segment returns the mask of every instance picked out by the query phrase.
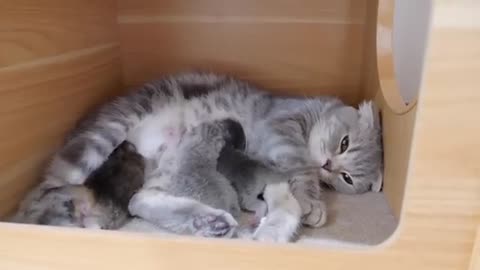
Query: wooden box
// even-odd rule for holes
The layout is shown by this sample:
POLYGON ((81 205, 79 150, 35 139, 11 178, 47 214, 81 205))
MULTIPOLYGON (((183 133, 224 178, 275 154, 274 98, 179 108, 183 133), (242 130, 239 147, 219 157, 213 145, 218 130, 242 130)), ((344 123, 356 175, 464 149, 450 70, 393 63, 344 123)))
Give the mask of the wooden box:
MULTIPOLYGON (((163 74, 193 68, 229 73, 254 82, 277 93, 304 95, 332 94, 354 105, 363 99, 375 99, 381 110, 384 133, 385 167, 384 193, 390 206, 400 223, 396 231, 385 243, 372 248, 338 249, 296 245, 270 245, 237 241, 154 237, 148 235, 118 232, 104 232, 0 223, 0 269, 205 269, 374 269, 479 269, 480 169, 479 129, 480 93, 473 84, 480 82, 480 36, 479 3, 469 0, 428 2, 433 8, 430 35, 425 31, 416 46, 430 45, 426 58, 397 53, 409 44, 401 34, 393 40, 395 24, 416 19, 407 15, 396 20, 394 0, 161 0, 18 0, 14 1, 0 0, 0 216, 8 216, 25 194, 38 180, 43 167, 66 133, 80 116, 95 106, 130 87, 163 74), (406 102, 398 89, 417 90, 424 70, 422 91, 406 102), (397 61, 409 63, 418 62, 413 73, 403 72, 397 61)), ((411 7, 424 1, 406 1, 411 7)), ((410 32, 417 27, 406 24, 410 32)))

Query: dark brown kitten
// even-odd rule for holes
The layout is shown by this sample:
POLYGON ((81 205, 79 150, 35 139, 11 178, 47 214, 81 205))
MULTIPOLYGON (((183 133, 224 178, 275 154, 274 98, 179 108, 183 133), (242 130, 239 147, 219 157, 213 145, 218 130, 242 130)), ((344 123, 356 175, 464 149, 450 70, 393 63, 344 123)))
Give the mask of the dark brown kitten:
POLYGON ((128 141, 124 141, 121 145, 117 147, 104 164, 98 169, 91 174, 85 183, 85 186, 93 191, 95 198, 99 201, 109 201, 119 207, 123 210, 128 212, 128 204, 132 196, 143 186, 144 180, 145 162, 143 156, 138 153, 135 146, 128 141))
POLYGON ((13 221, 27 223, 61 226, 106 229, 116 229, 123 225, 128 219, 128 204, 132 196, 143 186, 144 178, 145 162, 143 156, 138 153, 134 145, 124 140, 114 151, 102 165, 90 175, 84 185, 67 185, 46 190, 40 202, 25 216, 15 216, 13 221))

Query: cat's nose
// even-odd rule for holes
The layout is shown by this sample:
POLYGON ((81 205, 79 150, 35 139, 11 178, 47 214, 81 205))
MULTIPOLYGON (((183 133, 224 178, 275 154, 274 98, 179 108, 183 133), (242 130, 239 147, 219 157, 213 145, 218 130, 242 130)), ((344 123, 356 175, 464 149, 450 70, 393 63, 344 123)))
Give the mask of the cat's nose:
POLYGON ((327 170, 325 171, 331 172, 332 170, 332 163, 330 159, 327 159, 327 161, 325 163, 322 167, 322 169, 327 170))

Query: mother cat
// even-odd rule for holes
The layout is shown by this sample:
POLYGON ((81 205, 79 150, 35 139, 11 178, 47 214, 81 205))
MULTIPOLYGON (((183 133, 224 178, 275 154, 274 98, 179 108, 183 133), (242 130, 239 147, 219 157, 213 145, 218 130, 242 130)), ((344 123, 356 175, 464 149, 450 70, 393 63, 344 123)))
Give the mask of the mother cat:
MULTIPOLYGON (((289 98, 273 96, 247 83, 225 76, 206 73, 184 73, 148 83, 130 94, 116 99, 102 107, 79 125, 55 156, 46 172, 45 180, 27 199, 23 207, 42 198, 44 191, 50 188, 67 184, 82 184, 92 171, 99 167, 119 144, 126 139, 135 144, 138 150, 146 159, 154 160, 167 145, 176 145, 185 131, 203 122, 228 118, 238 121, 243 127, 247 141, 246 151, 249 156, 267 163, 282 172, 291 174, 290 185, 290 190, 300 205, 302 213, 283 212, 286 219, 294 220, 285 229, 277 217, 264 220, 259 231, 266 234, 258 239, 278 241, 291 238, 300 223, 315 227, 323 225, 326 220, 326 208, 320 197, 321 191, 319 179, 339 192, 358 193, 380 189, 382 180, 382 157, 378 116, 371 102, 361 104, 358 110, 348 106, 333 98, 289 98), (272 228, 275 233, 264 228, 272 228)), ((161 210, 181 207, 186 201, 164 193, 157 188, 147 185, 130 204, 130 212, 154 223, 162 218, 161 210), (145 205, 160 211, 144 216, 142 211, 135 211, 145 205)), ((276 188, 269 191, 266 202, 279 201, 289 196, 289 188, 276 188)), ((216 221, 215 217, 206 220, 216 221)))

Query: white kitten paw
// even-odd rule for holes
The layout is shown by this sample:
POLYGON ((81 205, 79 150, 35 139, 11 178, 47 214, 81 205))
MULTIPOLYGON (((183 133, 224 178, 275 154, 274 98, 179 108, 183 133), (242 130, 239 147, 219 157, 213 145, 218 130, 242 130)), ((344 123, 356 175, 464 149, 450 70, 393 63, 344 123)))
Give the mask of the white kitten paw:
POLYGON ((307 226, 314 227, 321 227, 326 223, 327 219, 327 210, 326 205, 323 201, 307 198, 298 199, 300 205, 302 209, 302 224, 307 226))
POLYGON ((285 243, 289 242, 290 236, 291 235, 287 235, 279 230, 274 224, 270 224, 270 223, 266 217, 263 217, 261 220, 259 225, 255 231, 252 238, 257 241, 275 243, 285 243))
POLYGON ((222 210, 218 210, 218 213, 212 213, 195 217, 193 221, 193 226, 197 232, 194 234, 205 237, 210 237, 231 238, 235 232, 235 230, 238 225, 237 221, 233 217, 230 213, 222 210))

